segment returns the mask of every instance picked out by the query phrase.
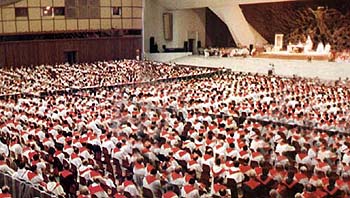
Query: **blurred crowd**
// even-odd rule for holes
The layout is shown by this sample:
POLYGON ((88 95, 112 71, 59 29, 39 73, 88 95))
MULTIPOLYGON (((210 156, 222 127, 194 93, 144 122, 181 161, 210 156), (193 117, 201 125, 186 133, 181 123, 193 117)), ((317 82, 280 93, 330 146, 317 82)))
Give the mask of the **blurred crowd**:
POLYGON ((179 77, 185 75, 193 75, 210 71, 209 69, 198 69, 194 67, 183 67, 155 62, 147 62, 132 60, 122 60, 116 61, 77 64, 69 65, 70 64, 52 65, 43 65, 27 67, 19 67, 4 69, 0 69, 0 76, 1 82, 0 89, 0 93, 4 94, 23 93, 36 93, 49 91, 62 90, 73 88, 78 88, 100 86, 107 86, 126 83, 132 83, 152 81, 164 78, 168 78, 179 77))

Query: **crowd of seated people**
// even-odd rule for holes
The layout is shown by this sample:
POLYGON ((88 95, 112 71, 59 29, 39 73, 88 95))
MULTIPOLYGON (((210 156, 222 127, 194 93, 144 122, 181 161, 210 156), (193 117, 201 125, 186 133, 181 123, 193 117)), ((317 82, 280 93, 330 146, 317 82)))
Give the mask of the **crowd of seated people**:
POLYGON ((210 48, 204 49, 204 56, 208 57, 209 56, 229 57, 246 57, 250 55, 250 52, 248 48, 244 47, 240 48, 210 48))
POLYGON ((70 64, 50 65, 43 65, 28 67, 20 67, 1 69, 0 72, 0 78, 1 82, 0 93, 4 94, 19 93, 36 93, 46 91, 50 91, 61 90, 69 88, 77 88, 97 86, 106 86, 124 83, 150 81, 156 80, 162 78, 169 78, 178 77, 182 75, 193 75, 214 70, 212 69, 198 69, 194 67, 181 67, 174 65, 170 65, 154 62, 142 62, 134 60, 122 60, 120 61, 114 61, 90 63, 78 64, 68 65, 70 64))
POLYGON ((12 196, 10 192, 10 187, 6 185, 5 185, 1 187, 0 192, 0 197, 3 198, 11 198, 12 196))
POLYGON ((311 79, 271 76, 228 72, 208 78, 198 78, 135 86, 127 86, 110 89, 99 88, 79 91, 73 94, 52 94, 45 97, 7 98, 0 101, 0 154, 0 171, 32 183, 61 197, 191 197, 325 197, 348 197, 350 193, 350 179, 349 108, 350 92, 345 85, 330 86, 311 79))

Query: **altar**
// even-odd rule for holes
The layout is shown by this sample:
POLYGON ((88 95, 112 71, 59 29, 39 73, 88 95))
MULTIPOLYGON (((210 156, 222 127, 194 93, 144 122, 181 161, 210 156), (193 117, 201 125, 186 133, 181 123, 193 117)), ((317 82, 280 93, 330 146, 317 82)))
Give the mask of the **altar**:
POLYGON ((325 47, 322 42, 318 43, 316 51, 314 50, 313 49, 313 43, 309 35, 306 40, 304 44, 300 41, 296 44, 290 43, 286 46, 286 50, 283 50, 283 34, 276 34, 275 37, 275 44, 273 48, 265 50, 265 52, 260 53, 255 56, 255 57, 262 58, 273 58, 280 59, 303 60, 307 60, 309 61, 313 60, 324 61, 328 61, 330 58, 331 53, 330 52, 331 48, 330 44, 326 44, 325 47))
POLYGON ((275 59, 294 60, 305 60, 307 61, 311 59, 311 60, 322 61, 328 61, 329 59, 329 54, 313 52, 307 53, 292 53, 285 51, 280 51, 278 52, 264 52, 256 55, 255 58, 268 58, 275 59))
POLYGON ((300 44, 295 44, 297 45, 290 44, 292 45, 288 45, 287 48, 287 52, 292 53, 303 53, 304 51, 304 46, 300 44))

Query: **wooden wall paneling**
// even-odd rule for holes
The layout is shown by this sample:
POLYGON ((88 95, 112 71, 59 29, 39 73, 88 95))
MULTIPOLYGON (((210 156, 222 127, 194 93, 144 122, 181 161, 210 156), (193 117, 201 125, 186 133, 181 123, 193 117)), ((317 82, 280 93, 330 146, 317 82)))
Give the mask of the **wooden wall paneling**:
POLYGON ((98 41, 97 43, 95 39, 93 40, 86 41, 87 47, 87 56, 91 59, 89 60, 94 61, 98 60, 98 47, 95 45, 98 45, 98 41))
POLYGON ((38 62, 36 57, 34 56, 33 52, 35 48, 36 44, 34 43, 25 43, 27 44, 23 45, 22 49, 23 59, 24 57, 22 64, 23 65, 27 65, 25 64, 29 62, 32 65, 37 65, 38 62))
MULTIPOLYGON (((132 56, 134 51, 133 47, 134 46, 129 44, 129 46, 127 48, 127 55, 125 56, 129 59, 134 57, 132 56)), ((127 38, 129 39, 125 40, 126 43, 130 43, 132 44, 134 43, 134 39, 132 38, 127 38)))
POLYGON ((86 51, 88 58, 89 56, 89 61, 96 61, 97 57, 97 53, 96 55, 97 51, 95 50, 98 50, 98 47, 94 45, 96 45, 99 44, 94 41, 96 40, 89 40, 85 42, 87 47, 86 46, 86 51))
POLYGON ((46 46, 46 48, 51 48, 46 50, 51 52, 50 53, 46 55, 50 55, 53 56, 54 61, 50 63, 54 64, 59 63, 63 63, 64 61, 64 55, 60 47, 61 46, 63 41, 62 42, 58 42, 50 41, 46 46))
POLYGON ((64 63, 65 59, 64 54, 61 50, 60 52, 59 44, 62 42, 58 41, 53 43, 55 44, 51 47, 54 47, 55 51, 54 49, 55 59, 56 59, 55 63, 64 63))
POLYGON ((128 53, 127 57, 130 59, 134 58, 134 54, 136 50, 135 48, 134 50, 134 43, 136 42, 135 39, 131 38, 129 38, 128 42, 132 43, 133 45, 130 46, 132 47, 128 47, 128 53))
POLYGON ((1 50, 0 51, 0 52, 4 52, 0 54, 0 62, 1 66, 6 67, 10 64, 6 63, 8 62, 7 57, 7 46, 6 48, 7 44, 5 43, 0 43, 1 50))
POLYGON ((106 52, 108 51, 107 49, 109 44, 108 43, 106 47, 106 41, 107 40, 103 39, 99 41, 95 40, 95 42, 99 42, 101 44, 97 45, 98 47, 96 52, 95 52, 97 56, 97 59, 104 60, 106 60, 106 54, 107 56, 106 52))
POLYGON ((131 47, 128 48, 128 58, 130 59, 135 58, 134 53, 135 55, 136 47, 135 49, 136 40, 133 38, 129 38, 129 39, 128 43, 129 42, 132 44, 131 47))
POLYGON ((109 38, 111 39, 108 39, 109 44, 108 49, 108 54, 110 58, 115 59, 115 48, 116 42, 114 38, 109 38))
POLYGON ((4 67, 8 67, 10 64, 9 65, 8 60, 7 53, 8 55, 7 50, 7 45, 6 43, 2 43, 1 45, 2 51, 5 53, 0 56, 4 57, 1 59, 1 63, 2 63, 4 67))
MULTIPOLYGON (((31 43, 30 47, 27 51, 27 54, 30 60, 30 64, 35 65, 39 65, 40 63, 39 59, 39 55, 38 50, 39 50, 38 45, 38 43, 31 43)), ((25 66, 25 63, 24 64, 25 66)))
POLYGON ((77 51, 76 57, 78 62, 79 56, 79 46, 80 40, 76 40, 78 39, 74 40, 71 42, 70 43, 68 39, 66 42, 70 44, 69 48, 65 49, 66 50, 73 51, 77 51))
POLYGON ((40 42, 36 42, 37 50, 37 54, 38 54, 36 58, 37 58, 37 61, 36 62, 40 64, 44 63, 48 59, 46 55, 47 54, 46 49, 47 47, 45 46, 49 44, 48 43, 40 42))
POLYGON ((113 50, 112 52, 113 48, 113 39, 109 38, 105 40, 104 41, 105 45, 103 46, 105 46, 103 50, 105 55, 104 58, 106 60, 107 60, 113 57, 113 50))
POLYGON ((52 60, 53 59, 57 58, 53 56, 56 55, 52 52, 53 48, 51 42, 39 42, 41 41, 37 42, 38 48, 38 58, 37 58, 39 63, 41 64, 45 64, 50 62, 53 63, 56 61, 52 60), (52 56, 51 59, 50 61, 50 56, 52 56))
POLYGON ((76 40, 72 39, 74 40, 64 40, 64 41, 59 43, 59 44, 61 51, 72 51, 76 50, 75 46, 76 40))
MULTIPOLYGON (((141 51, 142 47, 142 39, 140 38, 136 38, 135 40, 135 44, 134 49, 139 49, 141 53, 142 49, 141 51)), ((136 51, 135 50, 134 54, 135 52, 134 57, 136 57, 136 51)))
POLYGON ((104 48, 103 50, 105 54, 104 59, 107 60, 112 59, 113 57, 113 47, 114 43, 112 38, 105 38, 103 42, 105 47, 104 48))
POLYGON ((134 59, 135 57, 136 59, 136 51, 137 49, 141 49, 142 47, 141 41, 142 42, 139 38, 133 38, 134 39, 131 39, 132 44, 133 42, 133 46, 130 51, 130 58, 134 59))
POLYGON ((112 53, 112 49, 111 49, 113 44, 112 39, 108 38, 109 39, 105 39, 100 43, 103 43, 103 46, 101 46, 102 48, 101 47, 101 52, 103 52, 103 55, 101 56, 103 59, 104 60, 108 60, 108 59, 113 57, 112 53))
MULTIPOLYGON (((27 59, 28 63, 29 62, 33 65, 38 65, 40 62, 38 60, 39 57, 37 53, 38 46, 37 48, 37 43, 32 43, 31 41, 30 45, 27 45, 27 48, 25 53, 26 53, 28 61, 27 59)), ((26 65, 26 62, 23 62, 23 65, 26 65)))
POLYGON ((127 49, 126 49, 128 45, 125 44, 128 44, 124 41, 127 39, 124 39, 120 40, 121 49, 120 50, 120 58, 126 58, 126 56, 127 52, 126 54, 127 49))
POLYGON ((10 50, 10 54, 11 54, 10 56, 14 65, 22 65, 21 58, 22 60, 22 52, 21 47, 17 42, 12 45, 10 45, 8 46, 10 50), (19 52, 21 53, 18 53, 19 52))
POLYGON ((13 58, 11 54, 11 50, 8 44, 6 43, 4 46, 6 53, 6 63, 9 65, 14 65, 14 60, 11 58, 13 58))
POLYGON ((114 59, 114 50, 115 40, 112 38, 108 38, 110 39, 106 39, 105 42, 105 43, 109 45, 107 46, 109 47, 105 48, 106 55, 108 55, 104 58, 107 60, 110 58, 114 59))
POLYGON ((7 44, 6 47, 7 56, 6 54, 7 59, 7 63, 10 65, 12 65, 19 66, 16 64, 15 57, 16 57, 15 54, 14 49, 13 51, 14 45, 15 44, 11 45, 7 44))
POLYGON ((111 49, 112 51, 113 58, 114 60, 118 58, 119 46, 119 42, 118 38, 114 38, 113 41, 113 48, 111 49))
POLYGON ((4 45, 6 44, 0 43, 0 68, 2 68, 6 66, 6 51, 4 45))
POLYGON ((122 51, 122 47, 121 40, 120 38, 116 38, 116 46, 115 55, 115 59, 117 59, 121 57, 122 52, 120 51, 122 51))
POLYGON ((122 50, 123 48, 121 40, 122 40, 121 38, 117 38, 115 42, 116 42, 116 48, 115 53, 116 59, 118 59, 122 57, 122 50))
POLYGON ((61 57, 61 61, 59 62, 66 62, 64 53, 68 51, 73 51, 78 50, 74 48, 74 40, 62 40, 61 42, 57 43, 57 47, 56 56, 61 57))
POLYGON ((81 62, 90 62, 90 59, 88 55, 88 46, 87 42, 79 42, 78 45, 78 55, 77 59, 79 59, 76 61, 81 62))
POLYGON ((21 59, 22 59, 20 54, 18 57, 18 49, 21 49, 18 43, 16 43, 18 42, 14 43, 14 45, 9 45, 11 55, 14 65, 22 65, 21 59))
POLYGON ((131 47, 128 47, 128 52, 127 56, 129 59, 135 57, 133 55, 135 50, 137 49, 134 49, 134 46, 135 40, 133 39, 128 38, 130 39, 126 42, 130 42, 132 44, 131 47))
POLYGON ((91 40, 84 42, 83 42, 85 46, 85 51, 87 59, 86 59, 87 61, 85 62, 90 62, 95 61, 96 57, 95 59, 95 52, 93 53, 90 52, 94 50, 91 46, 92 44, 92 46, 94 45, 93 41, 89 41, 91 40))
POLYGON ((95 61, 100 60, 105 60, 105 50, 106 46, 102 46, 105 45, 105 41, 103 40, 93 40, 94 44, 93 44, 95 47, 95 51, 91 51, 90 54, 94 54, 95 60, 95 61))
POLYGON ((100 49, 101 47, 98 41, 98 40, 93 39, 93 40, 86 41, 88 42, 88 55, 92 58, 92 62, 93 61, 101 60, 101 58, 99 58, 100 53, 101 55, 101 51, 100 49))
POLYGON ((119 45, 119 54, 118 58, 123 58, 125 49, 125 45, 123 41, 123 39, 121 39, 118 41, 119 45))
POLYGON ((51 63, 52 64, 60 63, 64 62, 64 59, 63 54, 60 53, 58 45, 62 43, 59 41, 52 41, 48 42, 42 41, 42 43, 46 43, 46 57, 45 57, 46 59, 44 63, 47 64, 51 63))
POLYGON ((113 57, 114 59, 118 59, 119 57, 120 50, 121 48, 120 44, 120 40, 119 38, 115 38, 114 41, 114 43, 113 48, 114 46, 113 53, 113 57))
POLYGON ((7 66, 33 65, 62 63, 65 61, 64 52, 67 51, 77 51, 77 62, 89 62, 101 60, 107 60, 127 58, 135 58, 136 49, 140 49, 142 44, 141 37, 117 37, 115 38, 105 38, 83 39, 52 40, 29 41, 17 42, 4 42, 0 43, 0 64, 7 66))
POLYGON ((138 48, 141 52, 142 45, 142 41, 138 38, 135 38, 134 41, 134 49, 133 47, 134 50, 133 51, 132 58, 136 58, 136 51, 138 48))
POLYGON ((25 63, 29 63, 31 64, 33 63, 31 58, 29 56, 28 51, 32 50, 31 49, 32 43, 26 43, 22 44, 17 42, 14 47, 14 51, 16 58, 16 65, 25 65, 25 63))
POLYGON ((127 47, 126 46, 127 52, 126 56, 128 59, 132 58, 133 50, 134 52, 133 46, 134 40, 130 38, 128 38, 128 39, 123 42, 125 42, 127 47), (127 43, 130 43, 128 46, 127 43))
POLYGON ((117 45, 116 47, 116 45, 117 43, 115 39, 113 37, 110 41, 111 45, 110 46, 110 50, 109 48, 110 52, 109 52, 111 57, 114 59, 116 59, 115 53, 117 45))

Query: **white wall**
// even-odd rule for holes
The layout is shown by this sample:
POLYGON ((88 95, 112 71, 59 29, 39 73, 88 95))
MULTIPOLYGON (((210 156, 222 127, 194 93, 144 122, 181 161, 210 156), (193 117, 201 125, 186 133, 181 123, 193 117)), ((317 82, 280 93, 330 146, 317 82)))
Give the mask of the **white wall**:
POLYGON ((154 35, 159 50, 162 51, 162 45, 166 45, 167 48, 182 48, 185 42, 188 38, 188 31, 194 31, 198 32, 198 41, 199 39, 204 47, 205 45, 205 8, 198 9, 194 9, 174 10, 170 11, 165 8, 156 0, 145 0, 144 19, 144 47, 145 52, 149 52, 149 38, 154 35), (163 12, 173 13, 173 41, 165 41, 163 33, 163 12))
POLYGON ((183 47, 184 43, 184 41, 188 40, 188 32, 191 31, 198 32, 198 41, 199 39, 204 47, 205 43, 205 10, 204 8, 202 9, 195 9, 177 10, 172 12, 173 14, 173 23, 174 21, 173 30, 173 41, 169 43, 169 47, 183 47))
POLYGON ((245 46, 251 44, 260 45, 268 43, 246 20, 239 6, 239 4, 276 2, 291 1, 296 1, 294 0, 155 0, 168 9, 173 10, 180 10, 193 8, 202 8, 209 7, 227 26, 230 32, 236 43, 245 46))
POLYGON ((163 33, 163 19, 162 17, 163 13, 167 11, 167 10, 158 3, 158 1, 154 0, 145 0, 144 3, 144 21, 143 19, 144 25, 144 52, 149 52, 149 39, 152 35, 155 39, 158 44, 158 48, 161 48, 165 41, 162 39, 164 38, 163 33))

